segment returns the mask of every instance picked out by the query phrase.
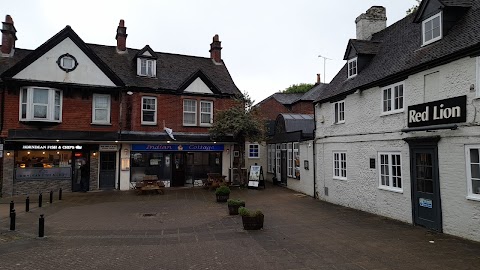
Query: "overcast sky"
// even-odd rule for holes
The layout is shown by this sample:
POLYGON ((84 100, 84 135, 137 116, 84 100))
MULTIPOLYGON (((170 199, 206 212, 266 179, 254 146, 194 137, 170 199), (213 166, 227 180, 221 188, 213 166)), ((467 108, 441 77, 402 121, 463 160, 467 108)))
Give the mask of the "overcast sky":
POLYGON ((329 82, 344 64, 343 56, 348 40, 355 37, 355 18, 373 5, 380 5, 387 8, 387 27, 406 16, 406 10, 415 4, 416 0, 244 0, 240 1, 222 0, 165 0, 149 1, 117 0, 113 1, 99 0, 65 1, 67 0, 23 1, 16 0, 2 6, 2 22, 7 14, 11 15, 15 24, 18 39, 16 44, 18 48, 35 49, 55 34, 68 25, 87 43, 110 45, 116 45, 115 35, 119 20, 124 18, 127 29, 127 47, 142 49, 147 44, 155 51, 209 57, 209 46, 215 33, 219 34, 223 49, 222 56, 233 79, 240 90, 248 92, 257 103, 272 94, 293 84, 316 82, 316 73, 322 73, 322 82, 329 82), (331 58, 326 63, 326 77, 324 73, 324 61, 319 55, 331 58))

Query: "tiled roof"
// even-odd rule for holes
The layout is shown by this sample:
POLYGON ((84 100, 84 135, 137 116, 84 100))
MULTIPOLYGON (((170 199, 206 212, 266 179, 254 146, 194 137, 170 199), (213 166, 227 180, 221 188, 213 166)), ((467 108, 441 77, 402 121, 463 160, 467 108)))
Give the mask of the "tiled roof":
MULTIPOLYGON (((13 57, 0 57, 0 74, 1 74, 5 71, 10 68, 27 55, 33 50, 20 49, 16 48, 13 57)), ((0 77, 0 82, 2 81, 0 77)), ((1 44, 0 47, 1 49, 1 44)))
POLYGON ((303 93, 276 93, 272 95, 278 102, 284 105, 290 105, 301 99, 301 97, 305 94, 303 93))
POLYGON ((468 7, 472 6, 474 0, 439 0, 443 5, 448 6, 466 7, 468 7))
POLYGON ((412 74, 471 54, 480 51, 480 1, 474 1, 473 6, 465 12, 442 39, 421 48, 421 39, 422 27, 421 23, 412 23, 415 14, 411 14, 380 32, 373 35, 372 40, 380 42, 377 54, 372 58, 371 62, 362 69, 357 76, 347 79, 347 70, 346 65, 341 69, 315 102, 323 102, 341 97, 358 89, 366 89, 386 83, 392 83, 396 80, 401 80, 412 74))
POLYGON ((324 83, 321 83, 317 84, 311 89, 302 96, 300 100, 303 101, 313 101, 317 99, 321 94, 324 89, 326 89, 326 86, 329 85, 324 83))

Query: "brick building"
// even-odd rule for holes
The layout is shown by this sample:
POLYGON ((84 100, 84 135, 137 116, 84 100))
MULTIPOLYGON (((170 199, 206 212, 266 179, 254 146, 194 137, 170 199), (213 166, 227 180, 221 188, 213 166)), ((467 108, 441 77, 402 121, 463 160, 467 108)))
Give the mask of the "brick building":
POLYGON ((315 138, 316 193, 321 200, 354 208, 480 242, 479 218, 480 214, 480 138, 479 134, 480 82, 480 1, 457 1, 423 0, 417 11, 386 28, 386 9, 376 6, 372 7, 356 19, 357 37, 348 41, 344 59, 346 63, 315 102, 316 133, 315 138))
POLYGON ((168 186, 194 185, 200 183, 209 171, 228 175, 231 167, 234 143, 227 137, 219 141, 212 141, 207 130, 213 124, 215 112, 228 108, 234 104, 234 97, 242 94, 235 85, 221 57, 221 43, 217 34, 210 45, 210 58, 156 52, 147 45, 141 49, 128 48, 126 44, 127 36, 126 28, 123 19, 118 25, 116 35, 117 46, 106 46, 86 43, 68 26, 34 50, 15 48, 16 32, 12 18, 7 15, 3 23, 0 68, 1 112, 0 135, 4 145, 2 194, 14 194, 43 191, 61 188, 68 191, 108 189, 130 189, 133 183, 148 176, 156 177, 168 186))

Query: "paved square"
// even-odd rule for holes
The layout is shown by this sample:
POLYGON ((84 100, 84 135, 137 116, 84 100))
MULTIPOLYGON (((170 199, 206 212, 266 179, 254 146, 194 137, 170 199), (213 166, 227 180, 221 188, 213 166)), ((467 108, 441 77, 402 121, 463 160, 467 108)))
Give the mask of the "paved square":
MULTIPOLYGON (((0 207, 0 269, 214 269, 480 269, 480 244, 442 234, 433 233, 423 228, 413 226, 381 217, 325 203, 296 193, 285 188, 268 186, 266 190, 247 190, 233 189, 230 198, 246 199, 247 208, 263 210, 265 217, 264 229, 260 231, 243 231, 240 216, 229 216, 226 203, 216 203, 214 192, 201 189, 168 189, 165 195, 136 195, 132 192, 120 192, 66 193, 62 201, 55 200, 53 204, 44 202, 44 207, 38 208, 36 198, 32 198, 31 211, 27 213, 23 212, 24 205, 17 203, 17 230, 13 232, 8 231, 8 203, 11 198, 3 198, 0 207), (37 238, 38 218, 40 214, 45 214, 46 238, 37 238)), ((23 202, 23 198, 17 196, 16 201, 23 202)))

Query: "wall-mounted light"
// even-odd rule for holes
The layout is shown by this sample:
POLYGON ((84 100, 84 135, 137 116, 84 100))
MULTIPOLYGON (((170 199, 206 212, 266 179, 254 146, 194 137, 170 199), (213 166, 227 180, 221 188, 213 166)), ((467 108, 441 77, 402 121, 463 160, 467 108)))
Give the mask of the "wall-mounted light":
POLYGON ((93 154, 93 156, 96 156, 96 151, 94 151, 93 154))
POLYGON ((43 151, 42 154, 45 155, 45 151, 43 151))
POLYGON ((59 154, 61 153, 57 151, 56 153, 59 154))
POLYGON ((118 140, 116 140, 115 143, 118 143, 118 140))
POLYGON ((9 156, 11 155, 11 152, 7 152, 6 155, 9 156))
POLYGON ((57 139, 56 142, 59 142, 59 139, 57 139))
POLYGON ((32 153, 29 151, 26 153, 29 155, 32 153))
POLYGON ((128 94, 126 95, 130 95, 130 96, 134 94, 132 93, 134 92, 130 91, 125 92, 128 94))

